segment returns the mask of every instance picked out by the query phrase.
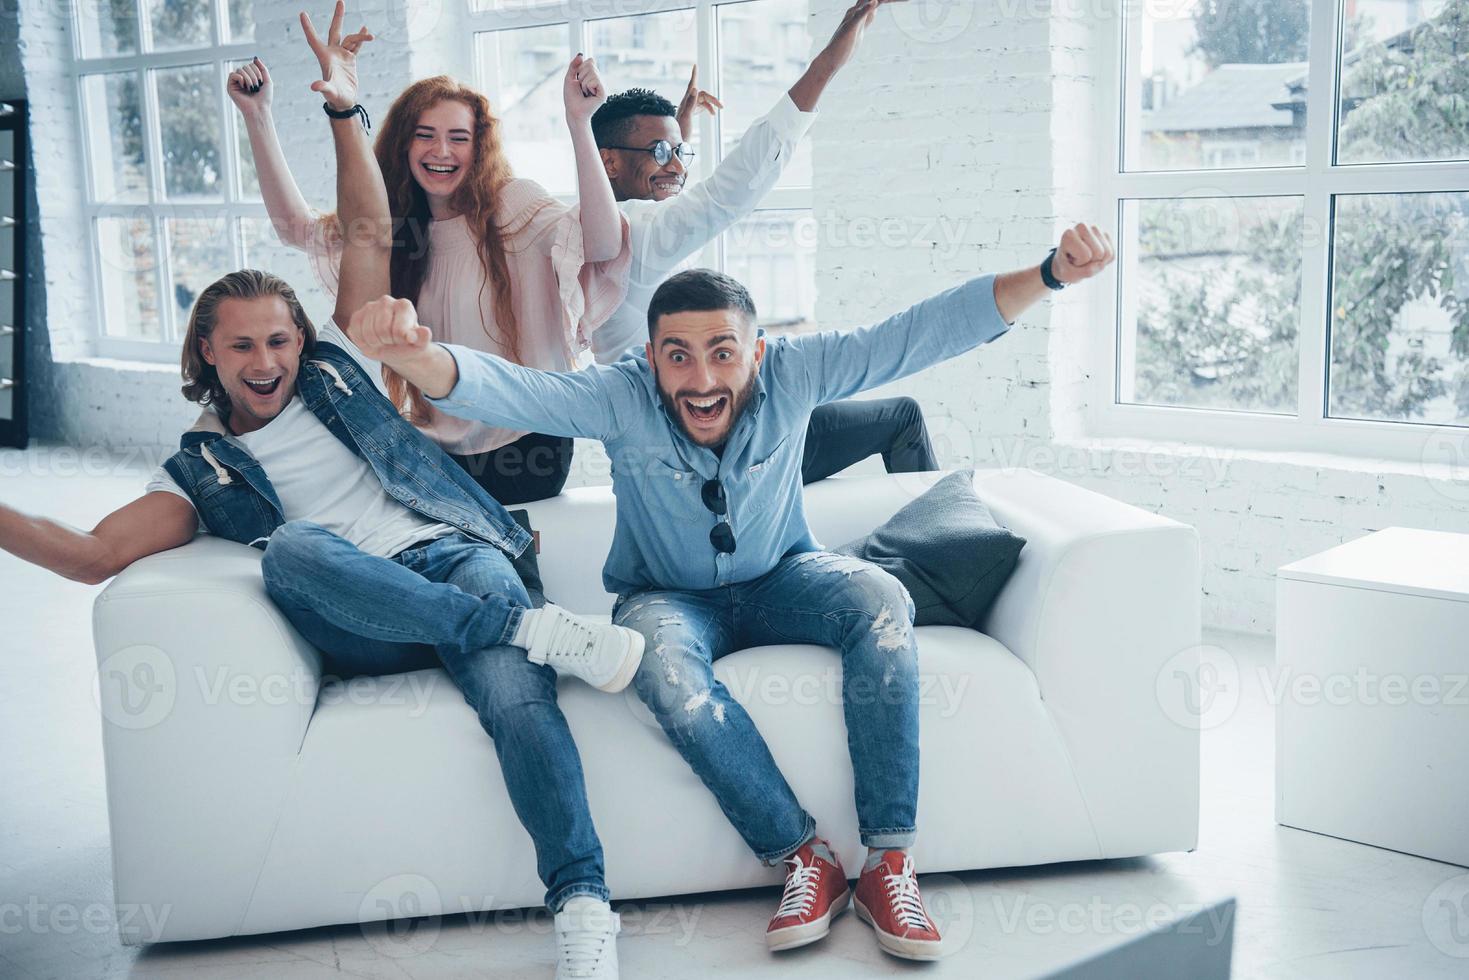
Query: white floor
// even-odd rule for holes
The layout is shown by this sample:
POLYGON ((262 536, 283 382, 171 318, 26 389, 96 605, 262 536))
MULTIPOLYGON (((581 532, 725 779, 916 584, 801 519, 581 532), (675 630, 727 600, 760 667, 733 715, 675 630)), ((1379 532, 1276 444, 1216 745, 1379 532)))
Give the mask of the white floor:
MULTIPOLYGON (((776 958, 765 952, 760 934, 777 898, 771 889, 623 904, 622 973, 626 978, 685 978, 716 970, 721 977, 851 977, 908 974, 1001 978, 1032 976, 1135 933, 1146 917, 1186 914, 1208 899, 1237 896, 1234 977, 1280 980, 1469 976, 1469 917, 1458 932, 1425 933, 1425 906, 1437 885, 1465 874, 1465 869, 1276 826, 1273 821, 1273 721, 1263 682, 1272 655, 1268 639, 1217 634, 1209 638, 1238 659, 1243 680, 1237 709, 1204 735, 1202 840, 1197 852, 1134 860, 925 876, 924 890, 954 950, 941 964, 920 968, 879 954, 867 928, 847 915, 823 944, 776 958)), ((543 915, 521 913, 425 920, 366 930, 354 926, 139 949, 119 946, 113 931, 108 837, 89 613, 95 589, 67 583, 0 552, 0 978, 267 976, 279 980, 342 974, 368 978, 494 977, 547 978, 551 975, 550 923, 543 915)), ((136 493, 143 473, 136 462, 114 463, 44 446, 24 453, 0 449, 0 502, 86 526, 136 493)))

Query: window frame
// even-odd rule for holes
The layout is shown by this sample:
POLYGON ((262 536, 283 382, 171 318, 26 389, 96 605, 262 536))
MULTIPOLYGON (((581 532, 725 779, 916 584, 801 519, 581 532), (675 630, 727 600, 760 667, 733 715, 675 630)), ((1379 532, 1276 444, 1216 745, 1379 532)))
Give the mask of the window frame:
POLYGON ((1438 446, 1469 444, 1469 428, 1414 421, 1361 420, 1329 417, 1327 399, 1331 246, 1335 197, 1352 195, 1469 192, 1469 161, 1335 164, 1336 119, 1339 109, 1342 0, 1311 0, 1304 163, 1300 166, 1218 170, 1146 171, 1125 169, 1127 106, 1139 103, 1140 72, 1128 70, 1127 34, 1138 35, 1144 5, 1125 4, 1102 30, 1096 89, 1104 131, 1098 143, 1098 202, 1117 233, 1119 256, 1111 288, 1097 289, 1088 308, 1100 325, 1093 390, 1084 422, 1088 431, 1101 437, 1212 445, 1251 450, 1321 453, 1419 462, 1438 461, 1438 446), (1122 403, 1119 398, 1123 356, 1123 330, 1136 321, 1125 319, 1123 280, 1129 240, 1123 225, 1124 203, 1131 199, 1284 196, 1302 198, 1304 213, 1302 296, 1297 341, 1298 366, 1296 415, 1278 415, 1214 409, 1122 403))
MULTIPOLYGON (((567 28, 567 61, 579 51, 595 57, 598 53, 590 47, 590 25, 595 21, 678 11, 694 10, 696 29, 696 57, 701 88, 715 92, 722 91, 717 22, 718 8, 760 0, 648 0, 634 11, 621 9, 605 0, 562 0, 532 6, 516 4, 507 10, 476 9, 471 0, 466 22, 476 87, 485 91, 479 60, 474 52, 478 35, 489 32, 565 24, 567 28)), ((722 114, 700 113, 696 115, 698 152, 688 178, 691 182, 708 178, 723 157, 722 114)), ((814 190, 809 187, 774 187, 748 217, 767 211, 814 211, 814 190)), ((733 229, 719 235, 697 256, 698 263, 723 272, 727 267, 728 238, 733 229)), ((558 198, 573 204, 575 195, 561 194, 558 198)))
MULTIPOLYGON (((173 283, 165 221, 172 218, 191 218, 227 222, 233 267, 245 264, 240 219, 267 217, 262 199, 242 196, 239 185, 237 113, 228 97, 225 84, 232 62, 248 61, 258 50, 255 41, 228 42, 228 0, 210 0, 210 29, 205 45, 150 52, 152 27, 140 0, 133 0, 138 21, 139 51, 132 54, 88 57, 83 54, 81 14, 84 4, 73 4, 70 79, 74 95, 84 177, 82 212, 89 252, 91 284, 96 303, 95 349, 98 356, 161 363, 175 360, 187 325, 185 316, 176 314, 171 299, 173 283), (156 87, 149 75, 153 70, 209 64, 216 75, 223 193, 216 201, 163 201, 164 165, 156 150, 162 145, 156 87), (147 199, 125 203, 107 203, 96 200, 90 111, 84 87, 88 76, 124 72, 133 74, 139 86, 143 134, 143 157, 149 185, 147 199), (109 333, 108 312, 103 291, 103 273, 97 219, 118 217, 148 220, 155 242, 154 285, 159 305, 160 339, 151 341, 109 333)), ((107 119, 95 121, 104 127, 107 119)))

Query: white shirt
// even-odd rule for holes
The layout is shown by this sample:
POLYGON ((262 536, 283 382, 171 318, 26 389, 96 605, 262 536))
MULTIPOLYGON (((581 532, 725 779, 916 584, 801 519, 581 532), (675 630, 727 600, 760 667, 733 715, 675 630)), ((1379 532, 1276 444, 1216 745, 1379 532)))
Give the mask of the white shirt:
MULTIPOLYGON (((346 446, 294 395, 283 410, 262 428, 243 435, 225 435, 230 442, 245 449, 261 464, 283 507, 285 519, 311 521, 349 541, 365 553, 389 558, 413 545, 453 533, 454 528, 422 516, 389 497, 370 465, 346 446)), ((351 355, 371 378, 381 377, 377 363, 369 359, 330 321, 318 331, 318 339, 336 344, 351 355)), ((165 491, 190 499, 165 468, 159 466, 150 479, 145 492, 165 491)), ((215 409, 206 408, 201 420, 206 422, 215 409)))
POLYGON ((708 178, 663 201, 631 200, 618 203, 630 226, 632 259, 626 297, 621 306, 590 337, 597 362, 605 364, 616 360, 631 346, 644 344, 648 336, 646 313, 653 293, 664 280, 682 268, 703 247, 736 222, 750 213, 772 188, 795 153, 797 145, 816 119, 816 112, 801 112, 786 93, 769 113, 751 125, 736 146, 708 178))

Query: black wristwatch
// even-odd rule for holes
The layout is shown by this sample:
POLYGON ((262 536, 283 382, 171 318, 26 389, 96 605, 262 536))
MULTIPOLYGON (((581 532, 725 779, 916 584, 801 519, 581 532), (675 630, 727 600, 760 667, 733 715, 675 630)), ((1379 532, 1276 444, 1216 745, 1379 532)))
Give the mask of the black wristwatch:
POLYGON ((1056 278, 1052 270, 1052 263, 1057 250, 1053 247, 1041 264, 1040 269, 1041 277, 1045 286, 1055 292, 1065 288, 1067 284, 1056 278))

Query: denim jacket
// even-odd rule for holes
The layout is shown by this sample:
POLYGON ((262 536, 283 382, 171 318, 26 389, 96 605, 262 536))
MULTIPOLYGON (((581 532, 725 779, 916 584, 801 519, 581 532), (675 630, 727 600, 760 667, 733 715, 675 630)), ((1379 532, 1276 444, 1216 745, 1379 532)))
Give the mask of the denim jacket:
MULTIPOLYGON (((319 342, 302 360, 295 395, 343 444, 369 463, 388 495, 420 515, 454 527, 517 557, 532 538, 496 501, 438 447, 403 419, 354 358, 333 343, 319 342)), ((197 426, 182 436, 180 451, 163 463, 167 471, 191 499, 206 528, 216 536, 261 548, 286 518, 278 496, 262 467, 247 450, 229 441, 222 420, 218 426, 197 426)))

